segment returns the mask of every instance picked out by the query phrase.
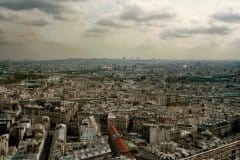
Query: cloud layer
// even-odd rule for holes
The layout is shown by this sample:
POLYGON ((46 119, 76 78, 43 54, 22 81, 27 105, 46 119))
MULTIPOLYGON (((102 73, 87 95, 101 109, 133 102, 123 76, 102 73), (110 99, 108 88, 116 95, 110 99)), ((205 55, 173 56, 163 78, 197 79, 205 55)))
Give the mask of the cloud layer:
POLYGON ((240 12, 236 12, 231 9, 226 10, 228 11, 215 12, 217 13, 213 14, 212 18, 214 18, 216 20, 228 23, 240 23, 240 12))
POLYGON ((22 11, 16 11, 0 7, 0 20, 12 22, 17 24, 18 23, 29 25, 38 26, 44 26, 49 24, 51 18, 43 12, 37 9, 26 10, 22 11))
POLYGON ((161 32, 160 36, 163 38, 185 38, 196 35, 226 35, 230 33, 231 33, 232 29, 229 28, 225 26, 220 26, 212 25, 207 27, 203 27, 185 28, 178 28, 174 30, 170 31, 167 31, 161 32))
MULTIPOLYGON (((12 1, 6 0, 1 0, 0 2, 0 6, 2 7, 16 11, 32 10, 35 9, 41 10, 41 11, 51 15, 55 18, 59 20, 72 20, 76 13, 77 14, 78 14, 78 10, 74 7, 72 3, 68 3, 72 1, 72 2, 75 0, 65 0, 67 1, 59 0, 61 1, 53 0, 10 0, 12 1)), ((77 0, 80 2, 81 2, 81 0, 77 0)))
POLYGON ((146 58, 164 58, 191 59, 194 57, 202 57, 208 59, 232 59, 239 58, 239 48, 237 44, 240 38, 240 2, 233 0, 225 0, 221 1, 215 0, 208 1, 204 0, 197 2, 190 0, 183 1, 167 0, 153 0, 149 1, 143 0, 99 0, 95 1, 91 0, 0 0, 0 59, 28 57, 37 58, 80 57, 101 57, 120 58, 124 56, 131 58, 141 57, 146 58), (40 56, 41 52, 45 53, 40 56))
POLYGON ((136 5, 132 6, 128 6, 122 13, 121 12, 120 19, 125 20, 140 22, 156 21, 161 20, 166 20, 175 18, 176 14, 168 8, 156 10, 145 12, 143 9, 136 5))

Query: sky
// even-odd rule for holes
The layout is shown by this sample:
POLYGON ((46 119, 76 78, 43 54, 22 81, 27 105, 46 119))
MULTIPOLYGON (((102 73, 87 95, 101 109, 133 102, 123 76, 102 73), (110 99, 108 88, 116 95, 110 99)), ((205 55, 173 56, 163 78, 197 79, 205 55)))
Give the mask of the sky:
POLYGON ((16 60, 29 59, 43 60, 48 59, 81 58, 120 58, 124 57, 133 59, 137 58, 144 59, 149 59, 153 58, 157 59, 192 60, 240 60, 240 1, 236 0, 203 0, 199 1, 195 0, 0 0, 0 59, 12 59, 16 60))

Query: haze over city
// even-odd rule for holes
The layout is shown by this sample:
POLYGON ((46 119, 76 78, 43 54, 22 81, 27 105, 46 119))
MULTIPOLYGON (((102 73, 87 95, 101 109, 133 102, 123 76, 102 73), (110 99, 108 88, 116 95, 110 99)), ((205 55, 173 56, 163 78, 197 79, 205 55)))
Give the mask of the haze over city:
POLYGON ((183 59, 206 60, 239 60, 240 40, 240 1, 232 0, 202 0, 200 1, 190 0, 118 0, 15 0, 0 0, 0 60, 11 59, 17 60, 30 59, 42 60, 53 59, 76 58, 120 58, 124 57, 129 58, 152 59, 150 58, 163 59, 175 59, 179 60, 183 59))

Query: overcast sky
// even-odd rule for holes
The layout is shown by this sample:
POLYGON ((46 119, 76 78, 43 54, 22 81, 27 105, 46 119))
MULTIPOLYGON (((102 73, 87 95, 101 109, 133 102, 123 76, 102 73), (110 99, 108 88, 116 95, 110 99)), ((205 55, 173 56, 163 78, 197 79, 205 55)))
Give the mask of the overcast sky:
POLYGON ((199 1, 195 0, 0 0, 0 59, 51 59, 74 58, 91 58, 95 57, 100 58, 104 57, 109 58, 144 58, 177 59, 212 59, 225 60, 240 59, 240 0, 203 0, 199 1))

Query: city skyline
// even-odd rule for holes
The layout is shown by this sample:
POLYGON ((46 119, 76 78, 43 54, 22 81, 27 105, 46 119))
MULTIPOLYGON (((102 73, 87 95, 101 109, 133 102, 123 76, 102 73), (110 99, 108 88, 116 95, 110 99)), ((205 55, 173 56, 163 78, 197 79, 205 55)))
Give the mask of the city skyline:
POLYGON ((193 0, 178 1, 168 0, 153 0, 149 1, 139 0, 100 0, 96 1, 90 0, 53 0, 49 1, 45 0, 0 0, 0 50, 1 48, 0 60, 9 59, 19 60, 28 59, 44 60, 49 59, 80 58, 120 58, 125 57, 129 59, 149 59, 153 58, 157 59, 192 60, 239 60, 240 40, 240 31, 239 27, 240 21, 240 2, 232 0, 217 0, 197 2, 193 0))

